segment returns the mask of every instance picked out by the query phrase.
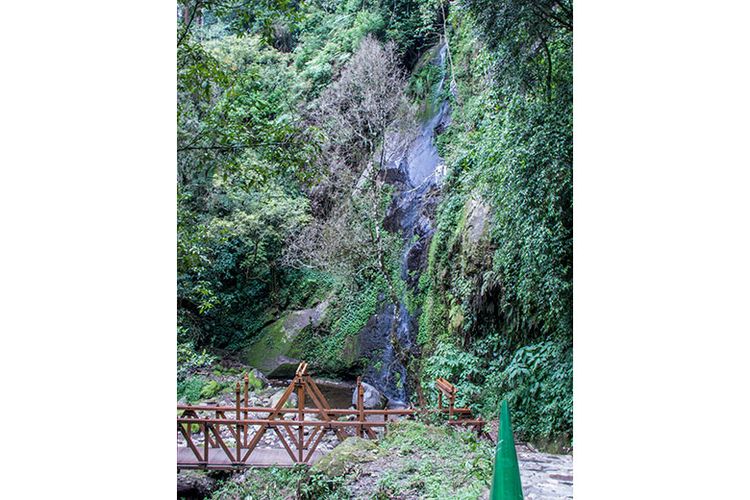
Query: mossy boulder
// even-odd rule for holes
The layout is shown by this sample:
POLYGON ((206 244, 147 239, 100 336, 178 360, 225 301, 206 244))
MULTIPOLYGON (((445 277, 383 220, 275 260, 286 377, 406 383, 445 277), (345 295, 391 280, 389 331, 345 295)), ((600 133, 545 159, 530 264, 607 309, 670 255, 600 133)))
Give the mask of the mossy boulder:
POLYGON ((329 453, 322 457, 312 468, 314 473, 321 473, 331 477, 341 477, 358 464, 374 461, 378 458, 378 448, 377 444, 370 440, 356 437, 349 437, 329 453))
POLYGON ((288 377, 293 375, 300 361, 300 354, 304 354, 302 347, 296 340, 300 333, 307 328, 319 325, 328 306, 328 300, 319 303, 315 308, 287 312, 279 319, 262 330, 254 343, 244 351, 244 357, 248 364, 256 368, 266 376, 273 377, 288 377))

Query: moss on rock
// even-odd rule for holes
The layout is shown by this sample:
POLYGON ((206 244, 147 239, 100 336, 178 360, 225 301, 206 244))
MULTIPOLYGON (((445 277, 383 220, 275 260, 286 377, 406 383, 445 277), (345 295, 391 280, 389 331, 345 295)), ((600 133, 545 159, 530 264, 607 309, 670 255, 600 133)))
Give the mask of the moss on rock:
POLYGON ((262 330, 257 340, 249 348, 245 350, 244 357, 248 364, 256 368, 268 376, 283 376, 293 372, 299 361, 287 355, 293 347, 295 337, 300 331, 288 331, 284 328, 288 318, 288 314, 262 330))
POLYGON ((349 437, 343 442, 322 458, 313 466, 312 471, 315 473, 321 473, 331 477, 340 477, 346 473, 357 464, 374 461, 378 458, 378 446, 371 440, 355 437, 349 437))
POLYGON ((262 330, 254 343, 244 351, 244 357, 247 363, 261 371, 264 375, 274 377, 281 377, 293 375, 300 360, 305 354, 303 344, 298 338, 300 333, 312 326, 318 325, 324 316, 328 305, 328 301, 323 301, 314 308, 297 311, 287 312, 279 319, 262 330))

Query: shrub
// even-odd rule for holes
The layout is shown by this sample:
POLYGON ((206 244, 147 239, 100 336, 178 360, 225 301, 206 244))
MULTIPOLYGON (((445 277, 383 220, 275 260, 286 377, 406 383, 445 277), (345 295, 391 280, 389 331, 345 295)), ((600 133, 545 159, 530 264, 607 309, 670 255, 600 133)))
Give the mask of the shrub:
POLYGON ((177 382, 177 400, 183 400, 188 403, 192 403, 196 402, 200 399, 202 390, 205 380, 203 377, 194 376, 177 382))

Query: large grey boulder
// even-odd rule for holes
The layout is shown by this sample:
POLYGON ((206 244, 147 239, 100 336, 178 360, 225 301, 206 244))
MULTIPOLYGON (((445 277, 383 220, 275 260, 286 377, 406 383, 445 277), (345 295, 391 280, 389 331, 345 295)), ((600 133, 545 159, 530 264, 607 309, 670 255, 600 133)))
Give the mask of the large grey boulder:
MULTIPOLYGON (((385 407, 388 399, 374 387, 366 383, 362 383, 363 389, 363 406, 367 409, 381 409, 385 407)), ((355 386, 352 397, 352 406, 356 407, 358 394, 357 388, 355 386)))
MULTIPOLYGON (((270 401, 270 407, 275 408, 278 403, 286 390, 287 389, 281 389, 276 392, 271 396, 270 401)), ((290 396, 286 401, 284 407, 295 407, 297 404, 297 395, 293 392, 290 396)))
POLYGON ((243 356, 248 365, 258 369, 267 377, 276 378, 292 377, 300 361, 298 354, 305 348, 296 340, 300 333, 308 327, 317 327, 323 319, 330 301, 326 299, 313 308, 295 311, 289 311, 283 314, 281 318, 267 326, 260 332, 254 343, 244 351, 243 356))

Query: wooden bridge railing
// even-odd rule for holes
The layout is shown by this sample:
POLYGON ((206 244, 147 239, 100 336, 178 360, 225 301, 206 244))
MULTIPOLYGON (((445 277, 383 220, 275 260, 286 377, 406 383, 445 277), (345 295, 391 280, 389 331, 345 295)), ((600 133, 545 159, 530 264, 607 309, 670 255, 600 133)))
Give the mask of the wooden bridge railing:
POLYGON ((444 379, 437 379, 436 386, 439 392, 438 409, 365 409, 363 401, 364 390, 360 378, 357 379, 356 407, 352 409, 332 409, 324 396, 307 371, 307 362, 301 362, 292 381, 273 408, 247 406, 249 379, 245 376, 242 391, 239 381, 235 386, 235 406, 203 405, 178 405, 177 410, 183 412, 177 418, 177 430, 185 439, 188 451, 178 449, 178 468, 232 468, 258 464, 253 460, 254 454, 262 453, 258 446, 266 431, 271 430, 276 434, 291 460, 290 464, 310 462, 325 433, 333 432, 340 442, 352 435, 377 439, 376 429, 387 430, 389 416, 412 418, 416 413, 431 412, 448 413, 448 424, 472 427, 480 433, 485 423, 481 418, 472 420, 469 408, 455 408, 456 388, 444 379), (283 407, 295 391, 297 396, 297 408, 283 407), (305 397, 310 397, 314 408, 305 408, 305 397), (443 395, 448 399, 448 408, 443 407, 443 395), (222 437, 222 430, 228 434, 228 438, 222 437), (305 437, 305 428, 309 429, 309 436, 305 437), (202 436, 202 443, 195 442, 202 436), (317 419, 308 421, 309 416, 317 419))

